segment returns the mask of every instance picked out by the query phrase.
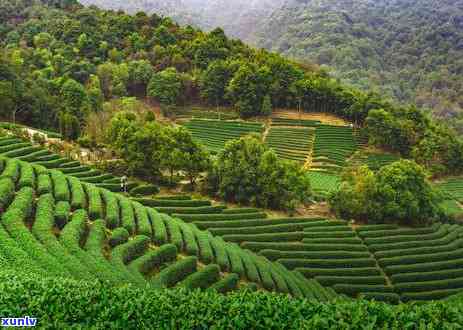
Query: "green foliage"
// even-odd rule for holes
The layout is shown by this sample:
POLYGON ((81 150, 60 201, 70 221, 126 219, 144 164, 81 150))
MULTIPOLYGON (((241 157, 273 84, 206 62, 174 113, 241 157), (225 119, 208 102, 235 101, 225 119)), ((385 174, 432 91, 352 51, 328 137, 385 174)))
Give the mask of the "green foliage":
POLYGON ((279 209, 294 210, 298 204, 307 202, 311 194, 309 176, 294 163, 280 161, 274 152, 270 150, 255 137, 251 136, 227 143, 225 148, 220 154, 209 179, 212 190, 217 192, 219 196, 226 200, 259 207, 267 207, 279 209))
POLYGON ((402 160, 381 168, 378 172, 374 173, 366 167, 362 167, 352 170, 345 175, 344 182, 339 191, 330 196, 330 206, 341 218, 366 220, 374 223, 383 222, 393 222, 397 221, 403 224, 424 223, 428 221, 439 219, 442 214, 439 204, 440 198, 428 181, 424 169, 412 161, 402 160))
POLYGON ((173 105, 177 104, 180 95, 182 84, 178 73, 175 68, 169 68, 162 71, 154 74, 150 80, 148 86, 147 95, 154 98, 164 105, 173 105))

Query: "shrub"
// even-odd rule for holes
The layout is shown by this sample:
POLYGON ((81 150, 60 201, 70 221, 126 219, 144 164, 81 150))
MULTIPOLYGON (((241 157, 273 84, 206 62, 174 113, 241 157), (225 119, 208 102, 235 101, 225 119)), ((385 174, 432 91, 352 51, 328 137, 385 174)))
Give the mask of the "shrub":
POLYGON ((27 187, 20 190, 6 212, 1 217, 2 224, 14 240, 16 240, 23 249, 28 252, 32 259, 36 260, 38 265, 51 274, 62 276, 70 276, 69 272, 64 268, 62 264, 56 261, 49 253, 43 245, 39 243, 26 226, 25 223, 31 213, 33 205, 33 190, 27 187))
POLYGON ((420 255, 409 255, 390 258, 383 258, 378 261, 381 266, 384 267, 395 265, 416 264, 421 263, 443 261, 448 260, 452 260, 460 258, 463 258, 463 249, 459 249, 454 251, 449 251, 437 253, 420 255))
POLYGON ((298 241, 302 240, 303 236, 303 232, 292 232, 288 233, 277 233, 261 234, 243 235, 245 234, 237 235, 224 235, 223 237, 226 241, 235 242, 243 242, 247 241, 258 242, 283 242, 298 241))
POLYGON ((134 196, 139 195, 145 195, 143 196, 150 195, 155 195, 159 193, 159 187, 149 184, 145 184, 147 185, 141 185, 130 190, 129 194, 134 196))
POLYGON ((186 253, 190 255, 194 255, 199 256, 199 247, 197 243, 191 227, 189 225, 182 223, 184 222, 179 221, 178 224, 182 232, 183 236, 183 244, 185 248, 186 253))
POLYGON ((214 262, 214 254, 209 240, 209 236, 204 232, 199 230, 192 226, 192 230, 199 248, 199 255, 200 261, 206 264, 208 264, 214 262))
POLYGON ((163 214, 161 214, 161 218, 163 221, 167 230, 168 236, 170 238, 170 242, 176 245, 178 250, 180 251, 184 251, 185 246, 184 248, 183 236, 178 222, 167 216, 163 214))
POLYGON ((61 229, 68 223, 71 212, 71 207, 68 201, 61 201, 57 203, 56 202, 55 215, 55 220, 57 227, 61 229))
POLYGON ((382 276, 328 276, 316 276, 315 279, 321 284, 325 286, 332 286, 336 284, 347 284, 368 285, 377 285, 382 284, 382 285, 386 284, 386 279, 382 276))
POLYGON ((105 204, 105 211, 106 217, 105 219, 107 228, 113 229, 119 226, 120 222, 120 213, 119 200, 116 195, 108 191, 103 189, 101 192, 102 197, 105 204))
POLYGON ((405 302, 425 300, 437 300, 445 298, 455 294, 461 293, 461 288, 457 288, 459 289, 447 289, 430 291, 418 292, 411 292, 403 293, 401 296, 401 300, 405 302))
POLYGON ((151 225, 146 208, 141 204, 136 202, 132 202, 137 222, 137 233, 140 235, 144 235, 150 237, 151 240, 153 236, 152 233, 152 229, 151 225))
POLYGON ((373 285, 351 284, 337 284, 333 286, 333 287, 336 292, 344 294, 351 296, 355 296, 359 293, 361 292, 363 294, 368 292, 383 293, 393 293, 393 291, 392 287, 381 285, 373 285))
POLYGON ((5 178, 3 177, 10 178, 15 184, 19 178, 20 173, 20 169, 19 162, 15 160, 11 159, 7 159, 6 162, 5 166, 2 173, 0 177, 5 178))
POLYGON ((380 292, 367 292, 365 293, 361 293, 359 298, 367 300, 373 300, 381 302, 386 302, 390 304, 398 304, 400 300, 400 296, 394 293, 380 292))
POLYGON ((83 184, 83 186, 87 194, 88 198, 88 208, 89 216, 91 220, 101 219, 104 218, 103 206, 103 202, 102 197, 100 193, 100 189, 92 185, 87 184, 83 184))
POLYGON ((138 198, 134 198, 134 200, 146 206, 153 207, 193 207, 210 206, 211 202, 207 200, 182 200, 162 199, 158 199, 138 198))
POLYGON ((399 283, 395 284, 395 291, 401 293, 408 292, 406 293, 413 292, 419 292, 440 290, 449 289, 458 289, 462 290, 463 284, 463 278, 459 278, 440 280, 421 282, 415 282, 399 283))
POLYGON ((42 174, 38 175, 37 184, 37 194, 40 195, 50 193, 54 192, 53 191, 53 189, 51 179, 48 173, 44 174, 42 174))
POLYGON ((158 249, 149 252, 131 262, 129 266, 133 269, 145 275, 149 273, 154 269, 161 266, 162 264, 176 260, 177 256, 177 249, 175 245, 171 244, 164 244, 158 249))
POLYGON ((439 280, 443 280, 457 278, 463 278, 463 269, 447 269, 449 270, 444 270, 424 272, 414 273, 393 274, 391 277, 393 283, 418 282, 430 281, 439 280))
POLYGON ((242 259, 237 246, 233 245, 227 244, 225 248, 227 252, 230 263, 230 271, 239 274, 243 279, 246 275, 245 270, 242 259))
POLYGON ((302 268, 353 268, 357 267, 361 268, 370 267, 375 267, 377 262, 373 259, 366 259, 368 258, 360 259, 343 259, 339 260, 309 259, 303 259, 289 258, 287 259, 278 259, 277 261, 289 269, 302 268))
POLYGON ((200 270, 190 275, 183 280, 183 281, 178 284, 190 290, 199 288, 204 290, 220 279, 220 267, 215 264, 209 264, 200 270))
POLYGON ((129 199, 122 197, 119 198, 119 202, 121 213, 121 221, 122 227, 123 227, 128 231, 130 235, 134 234, 136 230, 135 217, 134 211, 132 203, 129 199))
POLYGON ((321 251, 340 251, 363 252, 368 252, 368 248, 364 245, 356 244, 304 244, 298 243, 258 242, 244 242, 240 245, 245 249, 248 249, 252 251, 257 252, 266 249, 282 251, 310 251, 314 252, 321 251))
POLYGON ((259 252, 259 254, 264 256, 270 260, 274 260, 283 258, 290 259, 322 259, 327 260, 338 259, 342 259, 369 258, 370 254, 367 252, 336 251, 315 251, 311 252, 307 251, 286 251, 270 250, 266 249, 259 252))
POLYGON ((0 212, 1 212, 5 211, 7 206, 9 205, 12 200, 14 196, 15 191, 15 187, 13 182, 10 178, 6 177, 2 177, 4 178, 0 178, 0 212))
POLYGON ((301 273, 306 277, 311 278, 318 276, 358 276, 362 277, 363 276, 377 276, 381 274, 380 268, 369 267, 361 268, 355 267, 357 268, 305 268, 299 267, 301 268, 295 268, 294 270, 301 273))
POLYGON ((112 262, 116 259, 126 264, 139 257, 145 252, 148 247, 149 241, 150 241, 149 237, 143 235, 139 235, 129 241, 121 244, 114 247, 112 251, 112 262))
POLYGON ((419 264, 405 265, 386 266, 384 269, 387 274, 408 273, 425 272, 444 270, 447 269, 455 269, 463 267, 463 259, 458 259, 454 260, 442 261, 432 262, 428 262, 419 264))
POLYGON ((150 221, 152 226, 153 232, 153 240, 155 244, 160 245, 167 243, 168 239, 167 230, 165 225, 160 215, 155 210, 148 208, 147 210, 149 218, 150 221))
POLYGON ((61 174, 63 173, 53 170, 50 173, 54 188, 54 196, 57 201, 69 201, 70 199, 70 192, 68 184, 68 181, 65 175, 61 174))
POLYGON ((84 189, 82 185, 78 179, 72 177, 68 177, 68 179, 71 191, 71 208, 74 210, 84 208, 88 207, 87 206, 86 195, 84 189))
POLYGON ((153 285, 156 287, 171 287, 184 279, 190 274, 196 272, 197 262, 197 257, 191 256, 178 261, 167 267, 162 270, 156 276, 153 280, 153 285))
POLYGON ((226 244, 221 238, 217 237, 212 237, 211 235, 210 240, 211 247, 215 257, 215 262, 221 267, 222 271, 226 272, 230 272, 231 269, 230 262, 226 248, 226 244))
POLYGON ((108 242, 111 247, 113 248, 121 244, 123 244, 127 242, 130 236, 128 232, 125 228, 119 227, 121 228, 116 228, 112 233, 110 237, 108 242))
POLYGON ((238 275, 234 273, 230 273, 232 274, 225 275, 225 277, 213 284, 209 287, 210 290, 214 290, 220 293, 226 293, 235 289, 236 289, 237 286, 240 278, 239 275, 238 275))
POLYGON ((45 194, 39 197, 37 204, 35 217, 35 221, 32 228, 32 232, 37 238, 46 248, 50 254, 54 256, 59 263, 68 269, 75 279, 92 279, 92 276, 85 267, 83 267, 77 259, 66 251, 58 241, 52 230, 54 225, 54 197, 50 194, 45 194))
POLYGON ((414 248, 408 249, 389 250, 377 252, 374 253, 376 258, 380 259, 385 258, 391 258, 404 256, 409 255, 431 254, 435 253, 446 252, 457 249, 463 246, 463 239, 458 239, 460 240, 455 241, 450 244, 425 247, 414 248))

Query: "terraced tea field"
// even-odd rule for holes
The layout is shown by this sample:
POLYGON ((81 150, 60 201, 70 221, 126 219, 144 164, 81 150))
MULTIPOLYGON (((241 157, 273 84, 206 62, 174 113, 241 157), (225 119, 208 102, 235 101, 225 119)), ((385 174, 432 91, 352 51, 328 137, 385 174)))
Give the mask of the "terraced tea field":
POLYGON ((265 141, 268 146, 275 150, 275 151, 280 158, 297 161, 304 163, 311 152, 314 138, 314 128, 297 128, 275 127, 272 125, 266 137, 265 141))
POLYGON ((211 152, 218 152, 223 149, 226 142, 230 140, 237 139, 251 133, 262 133, 263 129, 263 124, 259 123, 236 121, 206 120, 198 119, 193 119, 183 125, 190 130, 190 131, 195 139, 196 139, 207 147, 211 152))
POLYGON ((340 126, 318 125, 316 128, 312 162, 311 169, 329 172, 338 172, 345 165, 348 158, 354 154, 358 147, 358 144, 354 135, 352 127, 344 126, 340 126))
MULTIPOLYGON (((117 285, 128 283, 138 286, 154 288, 180 286, 188 288, 209 288, 225 292, 245 286, 287 293, 296 296, 324 299, 329 299, 335 296, 334 292, 323 288, 317 281, 304 279, 280 266, 223 240, 169 215, 161 213, 138 202, 67 175, 57 170, 48 170, 43 166, 15 159, 1 157, 0 162, 0 257, 8 262, 11 267, 49 276, 58 276, 79 279, 101 279, 117 285)), ((184 200, 184 205, 199 204, 203 203, 184 200)), ((170 199, 164 199, 163 207, 167 207, 170 199)))
MULTIPOLYGON (((26 161, 50 169, 54 169, 78 179, 83 182, 92 183, 100 187, 116 192, 121 192, 120 178, 107 173, 103 173, 99 170, 93 169, 87 165, 83 165, 78 162, 57 155, 42 147, 34 146, 30 142, 19 138, 7 136, 0 138, 0 156, 26 161)), ((137 188, 138 184, 130 181, 127 187, 129 191, 135 188, 137 188)))
POLYGON ((266 214, 255 209, 217 210, 207 213, 201 213, 200 208, 205 206, 198 206, 195 212, 191 212, 194 208, 178 206, 177 212, 172 215, 194 225, 199 229, 206 230, 216 236, 220 236, 226 241, 238 244, 243 248, 254 252, 272 261, 276 261, 286 267, 335 290, 336 292, 354 297, 361 296, 394 303, 401 301, 441 299, 463 291, 463 225, 438 224, 424 228, 400 228, 394 225, 366 225, 352 228, 344 221, 336 221, 317 218, 267 218, 266 214))
POLYGON ((333 174, 320 171, 310 171, 311 187, 316 194, 327 196, 326 195, 337 190, 340 186, 341 180, 338 175, 333 174))

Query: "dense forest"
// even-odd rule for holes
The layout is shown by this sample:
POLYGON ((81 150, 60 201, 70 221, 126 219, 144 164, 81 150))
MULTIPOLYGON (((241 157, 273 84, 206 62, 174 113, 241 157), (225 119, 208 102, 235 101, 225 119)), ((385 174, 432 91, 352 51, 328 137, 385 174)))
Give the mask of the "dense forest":
POLYGON ((324 0, 254 1, 221 1, 179 0, 175 3, 158 1, 130 2, 86 0, 86 4, 92 3, 108 8, 123 9, 133 13, 139 10, 155 11, 172 16, 179 22, 191 24, 210 30, 217 26, 222 26, 227 34, 296 59, 321 65, 343 81, 365 90, 373 89, 390 98, 402 102, 409 102, 430 109, 441 118, 447 118, 452 125, 462 131, 461 110, 463 106, 463 99, 460 92, 463 88, 462 73, 463 8, 461 2, 454 0, 436 2, 431 0, 405 1, 401 0, 375 1, 371 0, 341 1, 324 0))

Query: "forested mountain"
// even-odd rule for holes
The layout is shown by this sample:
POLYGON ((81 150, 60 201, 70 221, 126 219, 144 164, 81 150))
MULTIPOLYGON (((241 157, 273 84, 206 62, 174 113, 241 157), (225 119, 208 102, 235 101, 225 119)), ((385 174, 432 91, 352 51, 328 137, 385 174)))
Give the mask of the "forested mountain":
POLYGON ((388 0, 384 1, 368 0, 337 0, 305 1, 295 0, 289 2, 262 23, 256 37, 257 44, 289 56, 308 60, 327 65, 335 69, 336 76, 363 88, 379 86, 381 91, 402 101, 413 101, 422 106, 434 108, 436 113, 445 116, 459 112, 463 106, 463 97, 460 92, 463 87, 463 2, 456 0, 437 1, 429 0, 388 0))
POLYGON ((154 1, 149 0, 124 2, 120 1, 84 0, 83 3, 101 5, 108 8, 123 9, 133 12, 139 10, 156 11, 173 16, 175 20, 209 29, 220 26, 231 36, 238 37, 252 44, 272 50, 296 59, 327 66, 336 77, 363 89, 374 89, 395 100, 415 103, 419 106, 433 109, 437 115, 449 118, 454 126, 460 126, 456 117, 463 109, 463 97, 460 92, 463 88, 463 2, 456 0, 435 1, 430 0, 308 0, 225 1, 221 0, 209 1, 196 0, 154 1))

